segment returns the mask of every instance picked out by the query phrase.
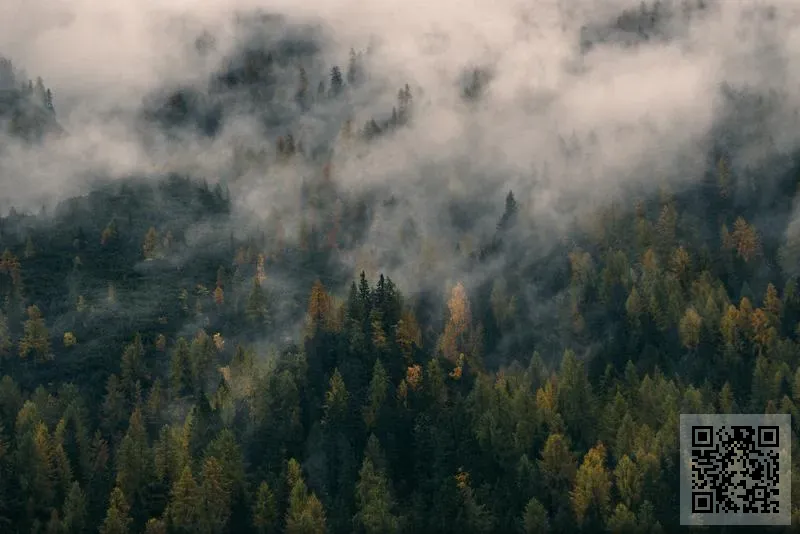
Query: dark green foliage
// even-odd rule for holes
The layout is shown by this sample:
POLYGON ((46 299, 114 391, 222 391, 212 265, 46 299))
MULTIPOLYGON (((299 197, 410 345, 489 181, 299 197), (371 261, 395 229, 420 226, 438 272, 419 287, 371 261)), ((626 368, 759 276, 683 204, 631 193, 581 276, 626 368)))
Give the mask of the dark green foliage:
MULTIPOLYGON (((409 249, 393 251, 391 265, 409 285, 400 288, 384 274, 352 276, 352 261, 380 210, 401 210, 403 199, 354 194, 337 185, 336 160, 302 147, 302 135, 283 126, 262 154, 236 153, 238 167, 264 162, 319 171, 304 178, 299 203, 285 207, 297 215, 299 243, 287 242, 282 222, 266 218, 259 228, 239 230, 225 182, 212 186, 180 176, 122 180, 61 203, 52 213, 35 216, 13 212, 0 219, 0 532, 18 532, 356 534, 404 533, 676 532, 677 524, 678 423, 681 412, 797 412, 800 401, 800 297, 796 276, 797 237, 786 231, 786 208, 767 223, 758 208, 733 193, 743 184, 726 163, 714 168, 713 184, 645 197, 638 203, 623 195, 610 204, 581 212, 587 218, 556 242, 530 223, 536 215, 509 190, 490 215, 459 205, 450 210, 460 237, 426 248, 419 238, 428 230, 410 223, 397 229, 409 249), (462 256, 446 293, 437 294, 423 278, 444 245, 462 256), (472 229, 474 220, 491 221, 485 239, 472 229), (410 264, 406 250, 418 251, 428 264, 410 264)), ((362 56, 353 50, 345 73, 336 66, 319 74, 268 52, 250 50, 220 75, 215 87, 246 92, 266 115, 272 112, 279 72, 296 72, 287 93, 302 112, 351 100, 368 77, 362 56)), ((373 139, 387 142, 414 118, 416 90, 403 83, 390 113, 365 120, 360 138, 344 123, 341 151, 373 139)), ((18 87, 16 109, 0 110, 16 133, 26 136, 54 117, 53 93, 39 80, 18 87)), ((170 95, 154 118, 174 126, 191 125, 205 105, 199 95, 182 90, 170 95)), ((477 68, 467 74, 463 96, 478 107, 490 88, 490 73, 477 68)), ((796 176, 780 186, 791 199, 796 176)))

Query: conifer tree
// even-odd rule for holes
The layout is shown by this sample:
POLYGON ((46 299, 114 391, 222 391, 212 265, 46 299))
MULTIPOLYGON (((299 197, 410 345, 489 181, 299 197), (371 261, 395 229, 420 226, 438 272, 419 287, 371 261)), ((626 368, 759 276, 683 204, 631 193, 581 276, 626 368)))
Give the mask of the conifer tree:
POLYGON ((209 456, 204 461, 201 475, 202 481, 200 489, 200 516, 199 521, 200 531, 209 534, 218 534, 224 532, 230 516, 231 498, 231 489, 221 465, 214 456, 209 456))
POLYGON ((198 527, 198 517, 200 513, 200 506, 201 502, 198 488, 191 471, 188 465, 184 467, 179 478, 174 483, 170 496, 170 500, 166 514, 168 516, 171 527, 178 532, 196 532, 198 527))
POLYGON ((573 508, 578 524, 603 525, 609 513, 610 499, 611 479, 605 465, 606 450, 604 444, 600 443, 588 451, 576 475, 574 489, 571 494, 573 508))
POLYGON ((324 410, 324 420, 327 425, 335 425, 343 422, 347 415, 350 394, 347 390, 342 376, 337 367, 331 377, 329 383, 329 388, 325 395, 324 410))
POLYGON ((131 519, 129 515, 129 506, 123 493, 119 487, 115 487, 111 494, 105 519, 100 530, 101 534, 129 534, 131 519))
POLYGON ((523 532, 526 534, 545 534, 550 531, 550 526, 547 511, 540 501, 533 497, 526 505, 523 517, 523 532))
POLYGON ((509 191, 505 200, 505 206, 503 214, 497 226, 498 230, 504 230, 511 227, 516 220, 518 209, 518 205, 512 191, 509 191))
POLYGON ((362 528, 365 534, 392 534, 400 532, 400 521, 394 510, 395 506, 394 500, 390 493, 389 482, 385 473, 374 465, 373 461, 370 457, 365 455, 359 474, 359 480, 356 486, 356 504, 358 511, 355 517, 355 523, 362 528))
POLYGON ((389 378, 380 360, 381 359, 377 359, 373 371, 372 378, 369 385, 366 404, 363 410, 363 418, 368 430, 372 431, 377 426, 381 411, 388 396, 388 390, 390 383, 389 378))
POLYGON ((43 362, 53 358, 51 349, 49 333, 45 324, 44 319, 38 307, 34 305, 28 307, 27 312, 28 318, 25 322, 23 336, 19 343, 19 353, 21 358, 26 359, 31 355, 37 363, 43 362))
POLYGON ((63 522, 65 532, 69 534, 78 534, 83 533, 87 523, 87 506, 86 497, 77 481, 72 483, 71 487, 63 506, 63 522))
POLYGON ((246 310, 246 314, 249 320, 254 324, 263 324, 267 322, 268 318, 267 298, 265 290, 263 289, 258 277, 254 277, 253 283, 247 301, 246 310))
POLYGON ((259 534, 271 534, 277 531, 277 526, 278 512, 274 494, 266 482, 262 481, 258 488, 253 508, 253 524, 259 534))
POLYGON ((129 500, 129 504, 133 505, 138 502, 142 502, 151 472, 151 451, 148 444, 147 434, 140 407, 136 407, 131 415, 128 429, 120 444, 117 460, 117 473, 116 484, 129 500))
POLYGON ((285 534, 323 534, 327 531, 326 522, 326 515, 321 503, 315 494, 309 492, 304 481, 299 463, 291 458, 288 463, 287 476, 289 491, 289 500, 286 518, 285 534))
POLYGON ((460 470, 456 476, 456 482, 460 495, 460 505, 456 520, 460 532, 472 534, 487 534, 492 531, 494 519, 484 505, 478 503, 475 497, 471 486, 469 474, 460 470))
POLYGON ((178 397, 189 391, 191 382, 190 357, 190 348, 188 343, 185 338, 181 337, 178 340, 172 354, 170 365, 170 386, 172 395, 178 397))
POLYGON ((330 87, 329 92, 330 96, 334 97, 338 96, 341 92, 344 86, 344 82, 340 68, 337 66, 333 66, 330 72, 330 87))
POLYGON ((467 344, 467 340, 472 321, 470 305, 464 286, 459 282, 452 290, 450 299, 448 301, 449 318, 439 342, 440 349, 445 358, 452 362, 456 362, 460 354, 466 351, 467 344))
POLYGON ((144 364, 144 349, 141 336, 137 333, 132 342, 125 347, 121 360, 121 379, 123 387, 130 396, 133 392, 135 384, 143 378, 144 364))

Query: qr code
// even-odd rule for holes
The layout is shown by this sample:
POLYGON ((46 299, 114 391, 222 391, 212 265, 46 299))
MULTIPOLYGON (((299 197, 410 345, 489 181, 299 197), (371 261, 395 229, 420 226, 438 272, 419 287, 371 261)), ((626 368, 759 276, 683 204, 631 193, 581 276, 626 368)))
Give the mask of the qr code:
POLYGON ((787 415, 699 415, 681 415, 681 525, 785 525, 790 523, 790 429, 791 417, 787 415))

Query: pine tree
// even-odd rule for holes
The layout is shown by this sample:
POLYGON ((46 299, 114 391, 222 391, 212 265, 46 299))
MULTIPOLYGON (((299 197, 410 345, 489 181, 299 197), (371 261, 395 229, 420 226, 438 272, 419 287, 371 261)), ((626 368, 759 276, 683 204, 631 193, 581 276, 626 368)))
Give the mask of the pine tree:
POLYGON ((308 96, 308 92, 309 82, 308 78, 307 73, 302 65, 298 67, 298 74, 299 78, 297 90, 295 94, 295 99, 301 107, 305 107, 307 102, 308 96))
POLYGON ((359 479, 356 488, 356 504, 358 511, 354 519, 356 524, 360 526, 366 534, 393 534, 401 531, 400 521, 394 510, 395 504, 390 492, 389 481, 385 473, 374 465, 372 459, 365 455, 359 475, 359 479))
POLYGON ((211 534, 219 534, 225 531, 230 515, 231 499, 230 486, 227 482, 222 466, 215 457, 209 456, 204 461, 201 474, 202 482, 200 489, 200 502, 201 506, 199 522, 200 526, 200 532, 211 534))
POLYGON ((19 343, 19 353, 21 358, 26 359, 32 355, 37 363, 52 359, 52 355, 49 334, 42 315, 38 307, 34 305, 28 307, 27 312, 28 318, 24 325, 24 331, 23 336, 19 343))
POLYGON ((688 307, 681 320, 679 326, 679 330, 682 344, 689 350, 696 349, 700 341, 702 322, 702 318, 693 307, 688 307))
POLYGON ((132 395, 135 385, 139 380, 143 378, 144 354, 144 349, 141 336, 137 333, 132 342, 125 347, 121 360, 121 379, 124 389, 128 392, 129 396, 132 395))
POLYGON ((129 514, 130 509, 123 493, 119 487, 115 487, 111 494, 108 508, 104 522, 100 530, 101 534, 129 534, 129 529, 131 521, 129 514))
POLYGON ((267 296, 258 278, 254 276, 252 287, 247 300, 246 310, 246 314, 249 320, 254 324, 265 324, 268 320, 267 296))
POLYGON ((87 504, 86 497, 78 482, 73 482, 71 486, 63 507, 63 522, 65 531, 69 534, 79 534, 84 531, 87 521, 87 504))
POLYGON ((642 489, 642 482, 640 472, 632 459, 626 453, 618 462, 614 472, 615 485, 622 501, 629 509, 633 509, 634 505, 638 504, 639 497, 642 489))
POLYGON ((588 451, 576 475, 575 484, 571 497, 574 513, 579 524, 598 525, 603 525, 609 512, 611 479, 605 465, 606 450, 604 444, 600 443, 588 451))
POLYGON ((172 353, 170 365, 170 385, 172 396, 179 397, 190 390, 191 381, 190 358, 190 348, 188 343, 185 338, 181 337, 178 340, 172 353))
POLYGON ((285 534, 324 534, 327 530, 325 513, 320 501, 313 493, 309 493, 302 475, 299 463, 291 458, 288 463, 287 479, 289 490, 289 500, 286 518, 285 534))
POLYGON ((199 506, 201 502, 199 496, 199 490, 195 481, 192 475, 190 467, 186 466, 173 486, 170 496, 170 501, 166 513, 170 524, 175 531, 182 532, 196 532, 198 525, 198 516, 200 512, 199 506))
POLYGON ((439 341, 439 346, 442 353, 445 358, 452 362, 456 362, 460 354, 466 351, 466 342, 471 327, 472 319, 470 305, 464 286, 459 282, 452 290, 450 299, 448 301, 449 318, 444 331, 439 341))
POLYGON ((607 529, 613 534, 635 534, 640 531, 636 522, 636 517, 626 504, 622 503, 618 503, 612 515, 609 519, 607 529))
POLYGON ((357 54, 353 48, 351 48, 349 58, 347 73, 347 81, 351 86, 355 86, 362 81, 361 80, 362 75, 360 61, 360 54, 357 54))
POLYGON ((492 531, 494 519, 484 505, 478 503, 475 497, 470 482, 470 478, 468 473, 460 470, 456 476, 456 484, 460 494, 460 506, 456 518, 456 523, 459 527, 458 531, 470 534, 487 534, 492 531))
POLYGON ((760 241, 756 229, 751 225, 747 223, 743 217, 738 217, 734 224, 734 229, 730 236, 733 245, 736 250, 738 256, 748 263, 753 258, 760 252, 760 241))
POLYGON ((540 473, 543 479, 544 486, 548 491, 553 508, 557 508, 562 498, 571 487, 576 475, 577 466, 567 438, 560 434, 549 434, 541 453, 541 458, 538 463, 540 473))
POLYGON ((337 368, 335 368, 329 382, 329 388, 325 395, 324 410, 324 422, 328 425, 334 425, 342 423, 347 416, 349 398, 349 394, 347 390, 341 374, 337 368))
POLYGON ((763 303, 763 308, 767 314, 770 320, 770 325, 774 327, 779 327, 780 325, 782 314, 782 304, 776 288, 772 283, 769 283, 766 290, 763 303))
POLYGON ((506 197, 504 212, 497 226, 498 230, 504 230, 510 228, 516 220, 518 210, 518 206, 512 191, 509 191, 506 197))
POLYGON ((330 88, 329 92, 330 96, 335 97, 339 95, 344 87, 344 83, 341 71, 338 66, 333 66, 330 72, 330 88))
POLYGON ((230 429, 225 428, 212 440, 206 448, 205 453, 205 458, 213 458, 218 462, 222 469, 224 486, 233 498, 239 492, 244 491, 246 482, 245 477, 245 469, 242 449, 237 441, 236 437, 230 429))
POLYGON ((524 534, 545 534, 550 531, 549 519, 547 511, 540 501, 533 497, 526 505, 523 517, 523 530, 524 534))
POLYGON ((136 407, 131 415, 128 429, 120 444, 117 459, 117 473, 116 484, 128 499, 131 505, 142 500, 152 471, 151 462, 151 451, 148 444, 147 433, 140 408, 136 407))
POLYGON ((373 371, 372 378, 369 385, 366 404, 363 410, 363 416, 368 431, 374 430, 378 423, 381 411, 388 396, 388 390, 390 383, 389 378, 380 360, 381 359, 377 359, 373 371))
POLYGON ((401 349, 407 363, 411 363, 413 356, 415 350, 422 347, 422 332, 416 318, 411 310, 407 309, 402 312, 401 318, 397 325, 396 332, 396 340, 401 349))
POLYGON ((278 514, 275 496, 267 483, 263 480, 258 488, 255 501, 253 507, 253 525, 259 534, 272 534, 277 532, 277 524, 278 514))
POLYGON ((558 390, 558 409, 568 428, 572 430, 575 437, 580 440, 580 444, 587 445, 593 435, 595 424, 595 398, 583 363, 579 361, 573 351, 567 350, 564 354, 559 375, 558 390))
POLYGON ((311 293, 309 298, 306 324, 307 334, 312 336, 320 330, 326 331, 330 331, 333 321, 333 308, 332 301, 321 282, 317 279, 312 286, 311 293))

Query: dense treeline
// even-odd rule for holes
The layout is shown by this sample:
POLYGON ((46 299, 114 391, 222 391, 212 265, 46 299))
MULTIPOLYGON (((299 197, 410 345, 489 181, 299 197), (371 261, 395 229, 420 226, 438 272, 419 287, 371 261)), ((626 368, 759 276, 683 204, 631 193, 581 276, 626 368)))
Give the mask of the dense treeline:
POLYGON ((61 132, 61 128, 56 121, 53 94, 50 88, 46 87, 41 77, 34 80, 26 79, 23 74, 17 71, 10 60, 0 56, 0 130, 13 136, 31 141, 37 139, 41 139, 46 133, 61 132))
MULTIPOLYGON (((282 251, 267 263, 265 251, 240 246, 211 282, 199 278, 191 291, 171 292, 171 308, 128 332, 119 354, 105 354, 92 380, 106 386, 99 395, 81 372, 68 371, 82 345, 91 343, 93 313, 107 326, 124 318, 103 313, 115 298, 113 283, 87 299, 90 276, 58 285, 46 273, 70 254, 72 274, 94 262, 92 276, 116 281, 115 254, 149 265, 163 260, 178 240, 150 228, 126 254, 122 230, 112 221, 92 238, 63 247, 29 238, 4 252, 0 268, 4 306, 0 329, 4 376, 0 384, 0 519, 10 531, 101 532, 507 532, 576 531, 653 532, 676 528, 679 413, 795 412, 800 393, 797 330, 800 296, 791 277, 779 289, 769 281, 759 294, 748 288, 746 273, 768 259, 756 228, 740 217, 722 228, 718 248, 690 243, 675 226, 681 205, 665 193, 656 219, 640 207, 620 216, 616 228, 636 232, 632 240, 608 233, 608 225, 597 224, 581 248, 565 251, 567 284, 561 326, 580 347, 598 333, 619 327, 613 339, 594 342, 625 348, 609 357, 600 349, 589 362, 567 346, 561 359, 535 352, 495 371, 484 368, 483 353, 512 322, 525 321, 516 310, 515 299, 495 283, 488 310, 474 309, 465 286, 457 283, 446 302, 443 325, 434 336, 425 335, 415 307, 387 277, 371 282, 363 275, 338 299, 317 280, 307 294, 303 337, 279 353, 264 354, 255 344, 228 341, 271 330, 270 310, 282 296, 267 292, 268 265, 280 265, 282 251), (43 310, 62 315, 50 293, 65 290, 73 306, 70 323, 53 324, 43 310), (736 295, 715 271, 746 286, 736 295), (187 335, 171 323, 200 325, 187 335), (479 317, 494 324, 487 330, 479 317)), ((120 308, 148 285, 144 278, 130 281, 120 308)), ((509 225, 519 208, 510 194, 498 227, 509 225)), ((210 196, 225 210, 224 191, 210 196)))
MULTIPOLYGON (((0 525, 2 532, 217 533, 574 532, 656 533, 678 531, 678 425, 680 413, 792 413, 796 440, 800 385, 800 294, 797 284, 798 235, 783 237, 796 179, 781 179, 767 230, 759 229, 760 210, 749 191, 751 177, 733 171, 723 155, 700 183, 674 194, 665 187, 656 197, 624 198, 595 212, 543 258, 524 264, 514 250, 536 240, 523 206, 509 192, 492 238, 474 247, 450 244, 470 268, 504 258, 502 273, 474 287, 455 282, 445 296, 398 286, 384 275, 349 277, 339 253, 357 250, 373 214, 393 202, 341 192, 331 160, 318 161, 288 132, 260 155, 242 150, 240 165, 293 165, 300 157, 318 164, 318 174, 304 182, 298 206, 298 235, 288 235, 277 216, 245 236, 235 235, 229 190, 179 177, 114 184, 35 216, 13 212, 0 220, 0 525), (523 291, 530 280, 545 288, 537 293, 523 291)), ((367 122, 358 133, 349 119, 342 124, 337 150, 371 141, 413 121, 413 91, 404 83, 391 114, 367 122)), ((344 74, 335 66, 313 96, 307 72, 297 69, 296 101, 300 110, 340 95, 365 76, 355 51, 344 74)), ((273 56, 254 54, 218 83, 254 87, 273 83, 273 56)), ((190 112, 188 101, 178 94, 169 104, 165 121, 182 122, 190 112)), ((477 69, 463 97, 477 100, 491 77, 477 69)))

